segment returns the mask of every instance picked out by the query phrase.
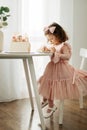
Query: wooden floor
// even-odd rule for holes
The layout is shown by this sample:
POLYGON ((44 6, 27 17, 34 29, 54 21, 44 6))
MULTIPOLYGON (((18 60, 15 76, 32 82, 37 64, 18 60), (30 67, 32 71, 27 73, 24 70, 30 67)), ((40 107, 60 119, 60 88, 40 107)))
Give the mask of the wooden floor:
MULTIPOLYGON (((41 130, 40 120, 39 117, 36 104, 35 102, 35 108, 34 112, 31 111, 31 107, 30 104, 29 99, 25 99, 23 100, 19 100, 8 103, 0 103, 0 130, 41 130)), ((78 100, 66 100, 64 106, 64 115, 63 126, 61 127, 59 126, 58 121, 58 110, 54 113, 53 117, 49 118, 50 119, 45 119, 45 125, 46 123, 47 130, 87 130, 87 97, 85 97, 84 100, 84 109, 80 110, 78 100)), ((59 103, 55 104, 58 105, 58 104, 59 103)))

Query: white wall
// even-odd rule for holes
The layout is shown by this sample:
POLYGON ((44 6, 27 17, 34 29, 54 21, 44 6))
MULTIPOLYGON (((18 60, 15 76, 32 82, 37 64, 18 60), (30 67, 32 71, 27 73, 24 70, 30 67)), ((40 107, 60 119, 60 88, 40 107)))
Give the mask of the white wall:
POLYGON ((69 39, 70 43, 71 45, 72 43, 73 38, 72 40, 73 37, 73 0, 60 0, 60 23, 64 28, 68 35, 70 40, 69 39))
MULTIPOLYGON (((69 36, 69 40, 68 43, 69 41, 69 45, 70 43, 72 47, 73 41, 73 0, 60 0, 60 21, 59 21, 61 26, 62 26, 68 35, 69 36)), ((72 59, 71 57, 70 63, 72 64, 72 59)))
POLYGON ((79 56, 79 52, 81 47, 86 48, 87 48, 87 12, 86 14, 87 10, 87 0, 74 0, 73 5, 74 9, 73 7, 73 65, 77 67, 78 68, 80 64, 81 58, 79 56))
POLYGON ((64 28, 68 34, 70 39, 69 41, 72 46, 72 50, 73 50, 71 62, 76 68, 79 68, 80 63, 81 59, 79 55, 80 48, 82 47, 87 48, 87 37, 86 39, 87 35, 87 13, 86 15, 87 9, 87 0, 60 0, 60 22, 61 24, 64 28))

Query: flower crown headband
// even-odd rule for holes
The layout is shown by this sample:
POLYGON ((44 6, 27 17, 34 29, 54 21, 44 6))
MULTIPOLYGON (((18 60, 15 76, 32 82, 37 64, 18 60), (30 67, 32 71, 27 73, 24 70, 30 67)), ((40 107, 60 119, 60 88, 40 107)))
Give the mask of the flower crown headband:
POLYGON ((56 28, 56 26, 51 26, 53 27, 46 27, 44 28, 44 32, 47 32, 49 29, 50 33, 52 33, 53 34, 56 28))

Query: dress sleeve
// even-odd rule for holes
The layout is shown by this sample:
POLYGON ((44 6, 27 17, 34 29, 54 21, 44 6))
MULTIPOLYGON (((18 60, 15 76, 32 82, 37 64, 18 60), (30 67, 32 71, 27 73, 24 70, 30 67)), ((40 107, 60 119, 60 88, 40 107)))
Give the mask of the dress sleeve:
POLYGON ((71 46, 69 44, 65 43, 64 44, 64 45, 61 49, 61 51, 59 55, 60 59, 67 60, 69 60, 71 57, 72 52, 71 51, 71 46))
POLYGON ((59 62, 61 60, 69 60, 71 57, 72 52, 71 51, 71 46, 69 44, 65 43, 64 44, 60 51, 58 52, 57 50, 51 57, 51 61, 53 61, 55 63, 59 62))

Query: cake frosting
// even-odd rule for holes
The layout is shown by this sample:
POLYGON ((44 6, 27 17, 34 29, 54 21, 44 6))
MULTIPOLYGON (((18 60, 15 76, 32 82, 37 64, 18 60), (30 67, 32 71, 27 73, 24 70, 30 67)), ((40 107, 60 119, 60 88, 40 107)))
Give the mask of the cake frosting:
POLYGON ((10 45, 10 51, 13 52, 30 52, 30 45, 28 37, 20 35, 16 35, 18 36, 14 36, 12 37, 12 41, 10 45))

